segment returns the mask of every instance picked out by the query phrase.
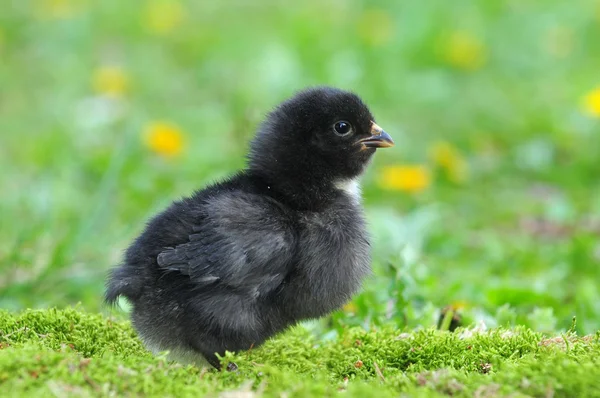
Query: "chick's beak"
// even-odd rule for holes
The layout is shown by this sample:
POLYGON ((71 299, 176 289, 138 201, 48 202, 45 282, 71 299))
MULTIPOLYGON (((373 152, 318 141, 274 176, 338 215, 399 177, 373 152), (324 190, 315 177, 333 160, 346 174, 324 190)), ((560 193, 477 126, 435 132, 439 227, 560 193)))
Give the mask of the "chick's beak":
POLYGON ((372 123, 371 130, 370 129, 371 136, 365 138, 360 140, 359 143, 363 145, 364 148, 385 148, 394 146, 393 140, 389 134, 385 132, 382 128, 375 123, 372 123))

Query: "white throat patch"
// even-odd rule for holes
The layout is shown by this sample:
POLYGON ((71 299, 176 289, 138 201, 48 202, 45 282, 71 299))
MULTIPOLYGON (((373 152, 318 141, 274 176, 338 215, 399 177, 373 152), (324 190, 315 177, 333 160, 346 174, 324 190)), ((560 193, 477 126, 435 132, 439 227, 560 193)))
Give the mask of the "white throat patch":
POLYGON ((361 189, 360 184, 358 179, 352 179, 350 180, 342 180, 335 183, 336 188, 343 191, 356 201, 356 203, 361 203, 361 189))

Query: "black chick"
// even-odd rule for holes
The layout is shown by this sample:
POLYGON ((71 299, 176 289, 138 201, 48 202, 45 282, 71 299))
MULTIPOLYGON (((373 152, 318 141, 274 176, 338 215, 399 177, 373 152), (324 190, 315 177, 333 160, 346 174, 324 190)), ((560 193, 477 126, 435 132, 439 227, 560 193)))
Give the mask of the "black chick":
POLYGON ((162 213, 150 220, 145 230, 126 251, 124 263, 112 271, 107 284, 106 301, 112 305, 120 295, 132 302, 132 322, 144 343, 153 352, 169 350, 172 358, 182 362, 220 366, 217 356, 229 351, 246 350, 261 344, 268 338, 301 320, 320 317, 343 306, 360 287, 362 280, 370 271, 370 252, 357 179, 365 169, 376 149, 393 146, 392 138, 378 126, 366 105, 354 94, 332 88, 323 87, 305 90, 278 106, 263 123, 251 145, 247 168, 227 180, 210 186, 174 203, 162 213))

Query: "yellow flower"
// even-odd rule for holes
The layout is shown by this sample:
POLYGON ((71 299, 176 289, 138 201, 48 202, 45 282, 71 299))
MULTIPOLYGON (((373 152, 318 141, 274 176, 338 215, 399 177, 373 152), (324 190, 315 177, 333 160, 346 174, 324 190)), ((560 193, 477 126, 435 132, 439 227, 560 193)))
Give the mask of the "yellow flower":
POLYGON ((185 15, 185 11, 183 6, 179 0, 151 0, 146 3, 146 7, 143 15, 146 28, 152 33, 162 35, 169 33, 175 28, 180 25, 185 15))
POLYGON ((144 134, 145 142, 148 148, 158 154, 167 157, 171 157, 181 154, 183 147, 183 135, 180 129, 172 123, 163 121, 155 121, 146 126, 144 134))
POLYGON ((584 96, 583 100, 582 100, 584 112, 593 117, 600 117, 600 85, 593 90, 584 96))
POLYGON ((460 31, 456 31, 451 34, 444 44, 443 52, 446 61, 451 65, 457 68, 470 71, 480 69, 485 63, 487 59, 486 49, 484 43, 477 37, 470 32, 460 31))
POLYGON ((546 48, 549 53, 553 56, 559 58, 564 58, 568 56, 572 51, 573 45, 573 33, 570 29, 563 27, 555 27, 548 32, 546 39, 546 48))
POLYGON ((456 183, 464 183, 468 178, 469 173, 468 164, 457 148, 445 141, 441 141, 434 144, 429 151, 429 156, 433 162, 444 170, 449 180, 456 183))
POLYGON ((349 313, 356 313, 357 311, 357 306, 353 302, 349 302, 343 306, 343 311, 349 313))
POLYGON ((393 34, 393 22, 388 13, 382 10, 374 9, 372 10, 368 10, 362 14, 357 27, 359 37, 366 43, 373 46, 379 46, 389 42, 393 34))
POLYGON ((38 18, 43 19, 65 19, 73 17, 81 8, 83 1, 81 0, 37 0, 35 4, 35 12, 38 18))
POLYGON ((456 311, 467 308, 469 305, 470 304, 466 301, 462 300, 457 300, 459 301, 452 302, 448 307, 454 311, 456 311))
POLYGON ((383 189, 404 191, 412 193, 417 193, 422 191, 429 187, 431 180, 430 173, 427 167, 420 165, 398 165, 396 166, 389 166, 383 169, 380 177, 379 184, 383 189))
POLYGON ((113 97, 123 97, 129 88, 129 79, 127 73, 122 68, 115 66, 102 66, 94 71, 92 78, 92 84, 95 91, 100 94, 113 97))

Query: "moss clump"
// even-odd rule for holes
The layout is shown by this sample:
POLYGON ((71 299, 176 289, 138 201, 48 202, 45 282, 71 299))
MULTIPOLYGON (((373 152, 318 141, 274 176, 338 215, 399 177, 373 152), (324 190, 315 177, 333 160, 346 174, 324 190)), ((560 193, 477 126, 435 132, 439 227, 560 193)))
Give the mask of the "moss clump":
POLYGON ((171 363, 160 357, 154 357, 143 348, 128 322, 114 321, 97 314, 89 314, 76 309, 23 311, 18 314, 0 311, 0 390, 10 396, 89 395, 199 396, 238 391, 245 391, 247 396, 333 396, 344 390, 345 396, 376 397, 397 396, 402 393, 411 396, 474 396, 492 396, 518 393, 533 396, 600 396, 600 350, 599 335, 580 338, 569 336, 549 339, 525 329, 492 331, 483 333, 424 331, 404 334, 390 328, 368 332, 358 329, 348 330, 334 341, 318 342, 300 326, 266 343, 263 347, 235 355, 228 354, 224 361, 234 361, 239 369, 235 372, 207 370, 171 363))

